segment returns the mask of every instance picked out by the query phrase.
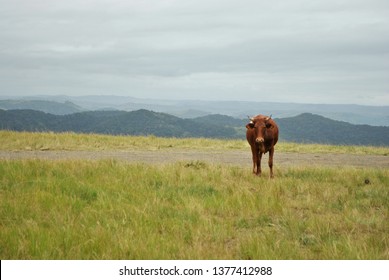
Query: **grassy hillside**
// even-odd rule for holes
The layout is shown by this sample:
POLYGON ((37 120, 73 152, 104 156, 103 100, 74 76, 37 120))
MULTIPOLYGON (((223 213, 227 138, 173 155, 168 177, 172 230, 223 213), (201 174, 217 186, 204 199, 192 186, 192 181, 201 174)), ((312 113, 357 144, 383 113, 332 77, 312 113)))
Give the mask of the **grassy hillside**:
POLYGON ((0 160, 0 259, 389 259, 389 253, 389 169, 325 168, 295 167, 284 170, 277 170, 278 177, 273 180, 251 176, 250 171, 231 166, 211 165, 202 162, 180 162, 162 165, 129 164, 115 161, 58 161, 22 160, 8 161, 0 160))

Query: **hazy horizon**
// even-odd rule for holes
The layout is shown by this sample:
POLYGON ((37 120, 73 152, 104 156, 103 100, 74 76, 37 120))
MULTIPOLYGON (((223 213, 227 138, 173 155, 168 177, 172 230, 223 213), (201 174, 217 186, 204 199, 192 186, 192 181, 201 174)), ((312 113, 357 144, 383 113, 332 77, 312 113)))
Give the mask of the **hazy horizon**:
POLYGON ((0 93, 0 100, 26 100, 55 101, 64 98, 61 102, 70 101, 74 98, 75 99, 98 98, 108 98, 128 99, 132 99, 136 101, 145 101, 176 102, 174 101, 181 102, 226 102, 230 103, 237 102, 245 102, 266 103, 283 104, 306 105, 314 105, 343 106, 357 106, 380 107, 389 107, 389 105, 372 105, 366 104, 344 103, 316 103, 298 102, 276 101, 245 100, 241 99, 231 100, 209 99, 183 98, 164 98, 152 97, 148 98, 144 97, 136 97, 128 95, 115 95, 117 94, 107 95, 102 94, 100 95, 96 95, 92 94, 88 95, 69 95, 65 94, 57 95, 15 95, 17 96, 6 95, 2 96, 0 93))

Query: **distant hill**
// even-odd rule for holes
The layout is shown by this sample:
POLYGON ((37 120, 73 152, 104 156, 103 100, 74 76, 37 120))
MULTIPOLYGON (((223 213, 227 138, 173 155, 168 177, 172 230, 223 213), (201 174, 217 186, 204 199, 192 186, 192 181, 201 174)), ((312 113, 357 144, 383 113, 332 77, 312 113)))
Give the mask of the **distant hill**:
POLYGON ((218 114, 212 114, 214 115, 209 115, 201 117, 194 118, 193 120, 198 123, 211 124, 215 126, 219 126, 240 127, 245 127, 246 123, 247 123, 247 119, 241 120, 243 119, 237 119, 229 116, 218 114))
POLYGON ((53 101, 39 100, 25 100, 21 99, 19 100, 0 100, 0 109, 10 110, 21 109, 28 109, 33 110, 40 111, 57 115, 63 115, 70 114, 78 112, 86 111, 80 107, 69 101, 66 101, 62 103, 53 101))
POLYGON ((96 111, 84 112, 61 116, 30 110, 0 110, 0 129, 4 129, 20 131, 47 131, 60 132, 71 131, 85 133, 95 133, 119 135, 152 135, 166 137, 198 137, 221 138, 235 138, 235 130, 230 127, 216 127, 211 124, 201 123, 196 122, 190 119, 183 119, 170 115, 162 113, 157 113, 145 110, 141 110, 129 112, 121 111, 96 111))
MULTIPOLYGON (((194 137, 240 139, 245 139, 245 126, 247 119, 238 119, 221 115, 212 115, 190 119, 184 119, 163 113, 158 113, 142 109, 130 112, 122 111, 93 111, 76 113, 62 116, 31 110, 0 110, 0 129, 23 131, 49 131, 58 132, 71 131, 81 133, 94 133, 118 135, 152 135, 166 137, 194 137)), ((291 118, 275 118, 280 128, 280 140, 304 143, 317 143, 343 145, 366 145, 389 146, 389 127, 377 127, 365 125, 353 125, 349 123, 333 120, 317 115, 305 113, 291 118)))
POLYGON ((236 118, 243 118, 249 115, 256 115, 259 113, 267 115, 271 114, 276 117, 281 118, 291 117, 306 113, 317 114, 335 120, 345 121, 354 124, 365 124, 377 126, 389 126, 389 106, 367 106, 348 104, 309 104, 270 102, 240 101, 215 101, 193 100, 167 100, 127 98, 128 102, 123 103, 126 99, 123 97, 108 97, 100 96, 95 98, 100 102, 106 102, 99 105, 96 101, 91 107, 87 106, 94 100, 94 97, 77 97, 77 99, 69 99, 73 102, 87 108, 98 110, 108 104, 114 109, 130 111, 143 109, 166 113, 185 118, 193 118, 215 114, 227 115, 236 118))
MULTIPOLYGON (((182 118, 195 118, 215 114, 219 114, 241 119, 249 115, 264 114, 279 118, 293 117, 305 113, 310 113, 320 115, 335 120, 343 121, 354 124, 364 124, 376 126, 389 126, 389 106, 367 106, 348 104, 308 104, 252 101, 216 101, 194 100, 168 100, 135 98, 127 96, 102 95, 98 96, 31 96, 16 100, 17 102, 25 100, 44 100, 51 101, 63 104, 68 101, 78 106, 79 111, 111 110, 134 111, 144 109, 151 111, 165 113, 182 118)), ((61 113, 61 109, 56 107, 50 111, 50 105, 45 109, 38 107, 27 106, 23 107, 0 107, 6 109, 33 109, 55 114, 62 114, 74 113, 66 109, 65 113, 61 113)), ((12 96, 7 99, 14 99, 12 96)))
POLYGON ((364 145, 385 146, 389 146, 389 127, 380 127, 365 125, 353 125, 349 123, 329 119, 321 116, 308 113, 304 113, 295 117, 278 119, 275 119, 280 128, 281 139, 294 142, 330 144, 343 145, 364 145))

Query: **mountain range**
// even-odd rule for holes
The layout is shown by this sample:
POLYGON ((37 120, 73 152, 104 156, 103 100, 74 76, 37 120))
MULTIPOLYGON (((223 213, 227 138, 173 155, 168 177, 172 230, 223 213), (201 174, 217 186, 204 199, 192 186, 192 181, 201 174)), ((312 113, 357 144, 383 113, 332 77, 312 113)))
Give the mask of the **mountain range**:
MULTIPOLYGON (((215 114, 189 119, 143 109, 132 111, 95 111, 81 112, 63 115, 57 115, 34 110, 0 110, 0 129, 20 131, 46 131, 61 132, 94 133, 118 135, 152 135, 164 137, 194 137, 240 139, 245 139, 245 126, 248 121, 248 118, 235 118, 225 115, 215 114)), ((279 118, 274 118, 280 129, 280 140, 304 143, 315 143, 345 145, 362 145, 389 146, 389 127, 381 126, 356 125, 341 121, 332 120, 319 115, 308 113, 304 113, 293 117, 279 118)))
POLYGON ((174 100, 144 99, 122 96, 114 96, 103 95, 99 96, 39 96, 19 98, 11 97, 7 97, 0 101, 0 109, 8 110, 17 109, 31 109, 57 115, 65 115, 79 112, 108 110, 133 111, 144 109, 156 112, 166 113, 181 118, 192 118, 203 117, 208 115, 219 114, 228 116, 240 119, 259 114, 273 115, 276 118, 282 118, 293 117, 305 113, 311 113, 335 120, 347 122, 353 124, 364 124, 376 126, 389 126, 389 106, 377 106, 347 105, 282 103, 270 102, 232 101, 212 101, 190 100, 174 100))

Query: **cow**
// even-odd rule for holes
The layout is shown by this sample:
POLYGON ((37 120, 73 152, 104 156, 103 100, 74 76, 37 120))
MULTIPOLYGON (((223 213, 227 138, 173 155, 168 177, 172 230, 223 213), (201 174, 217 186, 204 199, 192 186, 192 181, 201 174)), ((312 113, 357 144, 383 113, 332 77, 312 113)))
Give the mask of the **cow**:
POLYGON ((276 123, 270 116, 258 115, 254 117, 249 117, 250 122, 246 126, 247 129, 246 134, 246 138, 251 147, 253 164, 253 174, 260 176, 261 174, 261 163, 262 155, 269 152, 269 159, 268 163, 270 170, 270 178, 274 178, 273 171, 273 163, 274 147, 278 140, 279 131, 278 127, 276 123))

